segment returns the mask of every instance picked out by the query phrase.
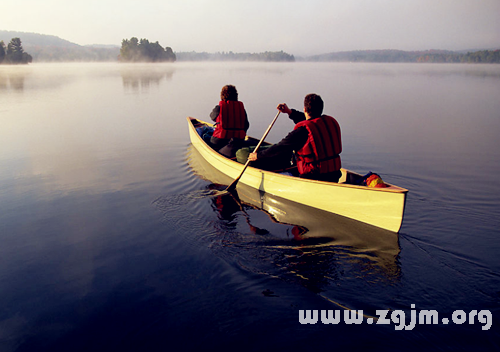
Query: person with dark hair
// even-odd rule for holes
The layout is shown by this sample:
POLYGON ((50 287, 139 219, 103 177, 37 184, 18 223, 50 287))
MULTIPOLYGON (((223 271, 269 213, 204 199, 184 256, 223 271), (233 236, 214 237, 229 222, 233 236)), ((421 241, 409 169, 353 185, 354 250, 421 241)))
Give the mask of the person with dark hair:
POLYGON ((264 150, 249 154, 249 159, 255 167, 270 170, 279 162, 291 160, 294 151, 296 157, 298 170, 300 177, 324 181, 337 182, 341 175, 341 160, 340 155, 342 148, 340 127, 335 118, 323 114, 324 102, 318 94, 308 94, 304 100, 304 113, 291 109, 285 104, 279 104, 277 109, 282 112, 288 114, 290 119, 296 124, 293 130, 278 143, 264 150))
POLYGON ((234 157, 237 150, 243 146, 246 135, 249 125, 247 114, 242 102, 238 101, 238 93, 235 86, 231 85, 225 85, 222 89, 220 94, 221 100, 210 114, 210 118, 216 122, 215 130, 210 140, 212 147, 220 153, 228 157, 234 157))

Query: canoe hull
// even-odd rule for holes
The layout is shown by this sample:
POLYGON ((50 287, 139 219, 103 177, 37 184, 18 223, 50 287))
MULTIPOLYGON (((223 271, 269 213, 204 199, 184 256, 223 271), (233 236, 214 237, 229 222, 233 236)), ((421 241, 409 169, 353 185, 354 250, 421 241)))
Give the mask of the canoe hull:
MULTIPOLYGON (((261 191, 295 202, 343 216, 394 232, 399 232, 404 214, 407 190, 393 185, 386 188, 371 188, 346 184, 341 183, 351 171, 342 168, 342 177, 338 183, 333 183, 303 179, 249 167, 238 182, 261 191)), ((192 118, 188 118, 190 138, 192 144, 207 162, 232 179, 239 176, 243 168, 242 164, 227 158, 216 152, 204 142, 196 130, 193 121, 205 124, 204 122, 192 118)))

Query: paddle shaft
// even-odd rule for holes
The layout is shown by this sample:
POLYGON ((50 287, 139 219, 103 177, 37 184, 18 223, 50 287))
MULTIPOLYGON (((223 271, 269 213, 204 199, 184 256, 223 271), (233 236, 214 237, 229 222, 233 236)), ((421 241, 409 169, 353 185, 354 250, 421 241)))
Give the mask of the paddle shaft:
MULTIPOLYGON (((261 139, 253 152, 257 152, 259 148, 270 131, 277 119, 280 114, 280 110, 278 112, 273 120, 263 135, 261 139)), ((248 166, 251 160, 247 160, 245 164, 243 169, 240 174, 226 189, 226 191, 231 191, 235 189, 237 184, 248 166)))

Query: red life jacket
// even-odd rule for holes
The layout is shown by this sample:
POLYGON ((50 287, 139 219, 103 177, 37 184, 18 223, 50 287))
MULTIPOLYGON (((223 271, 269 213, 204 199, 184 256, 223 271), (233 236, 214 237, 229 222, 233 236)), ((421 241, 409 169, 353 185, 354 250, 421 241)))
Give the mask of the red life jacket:
POLYGON ((300 174, 318 173, 323 174, 340 170, 341 164, 340 154, 342 150, 340 126, 334 118, 326 115, 320 117, 303 121, 296 124, 294 129, 305 127, 308 131, 309 135, 306 143, 300 150, 296 152, 298 170, 300 174))
POLYGON ((226 139, 235 138, 242 139, 246 137, 245 127, 246 115, 243 103, 238 101, 219 101, 220 112, 216 120, 216 128, 212 136, 222 139, 226 139))

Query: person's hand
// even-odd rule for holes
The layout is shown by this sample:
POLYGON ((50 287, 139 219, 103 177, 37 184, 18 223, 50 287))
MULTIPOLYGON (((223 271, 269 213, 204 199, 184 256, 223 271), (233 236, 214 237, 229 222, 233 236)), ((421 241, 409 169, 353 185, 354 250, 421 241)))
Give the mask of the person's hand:
POLYGON ((257 159, 257 153, 250 153, 248 157, 248 160, 252 161, 256 161, 257 159))
POLYGON ((278 110, 283 113, 290 114, 292 113, 291 109, 285 104, 287 103, 282 103, 284 104, 279 104, 277 107, 278 110))

